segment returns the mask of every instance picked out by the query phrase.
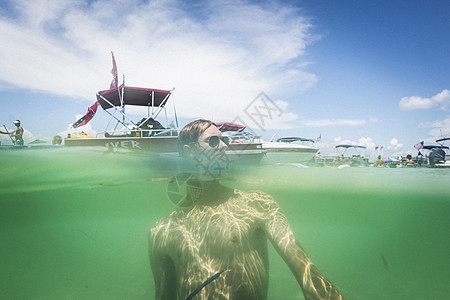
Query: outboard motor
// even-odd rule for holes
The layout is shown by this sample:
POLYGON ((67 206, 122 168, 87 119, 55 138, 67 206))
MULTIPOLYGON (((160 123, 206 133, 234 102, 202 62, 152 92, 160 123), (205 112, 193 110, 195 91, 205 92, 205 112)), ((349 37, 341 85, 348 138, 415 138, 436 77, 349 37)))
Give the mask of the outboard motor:
POLYGON ((431 167, 434 168, 436 163, 444 163, 445 161, 445 151, 440 148, 432 148, 429 154, 429 162, 431 167))

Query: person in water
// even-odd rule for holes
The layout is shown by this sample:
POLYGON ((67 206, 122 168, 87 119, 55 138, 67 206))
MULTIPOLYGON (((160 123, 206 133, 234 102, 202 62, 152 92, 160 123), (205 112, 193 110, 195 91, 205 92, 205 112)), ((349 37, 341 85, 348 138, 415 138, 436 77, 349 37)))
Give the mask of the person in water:
MULTIPOLYGON (((284 214, 275 200, 269 195, 260 191, 248 192, 230 189, 220 184, 218 180, 210 179, 188 186, 185 201, 167 217, 162 219, 149 231, 149 257, 155 283, 155 299, 191 299, 195 293, 195 299, 253 299, 262 300, 267 299, 269 274, 268 240, 287 264, 301 287, 306 299, 342 299, 341 295, 334 285, 319 272, 306 253, 297 242, 284 214)), ((185 126, 179 134, 179 145, 180 155, 194 159, 200 156, 208 157, 213 161, 224 154, 227 142, 213 122, 206 120, 196 120, 185 126)))
POLYGON ((52 141, 52 145, 57 146, 62 146, 62 137, 59 135, 55 135, 57 136, 54 136, 52 141))
POLYGON ((6 131, 7 132, 0 131, 0 133, 10 135, 11 138, 14 138, 14 144, 17 145, 24 145, 23 136, 24 130, 22 126, 20 124, 20 120, 13 121, 16 128, 17 129, 10 132, 6 131))
POLYGON ((374 166, 377 167, 385 167, 386 165, 385 161, 381 158, 381 155, 378 155, 376 160, 374 162, 374 166))
POLYGON ((414 161, 413 162, 412 157, 409 153, 406 157, 405 166, 408 167, 416 167, 416 165, 414 161))

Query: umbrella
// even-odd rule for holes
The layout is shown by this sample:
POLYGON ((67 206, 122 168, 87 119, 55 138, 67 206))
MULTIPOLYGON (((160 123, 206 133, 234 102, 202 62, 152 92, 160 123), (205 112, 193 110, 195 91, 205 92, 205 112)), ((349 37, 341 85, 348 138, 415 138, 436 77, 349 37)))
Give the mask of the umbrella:
POLYGON ((384 157, 386 158, 381 158, 387 163, 395 163, 400 162, 399 160, 389 157, 384 157))

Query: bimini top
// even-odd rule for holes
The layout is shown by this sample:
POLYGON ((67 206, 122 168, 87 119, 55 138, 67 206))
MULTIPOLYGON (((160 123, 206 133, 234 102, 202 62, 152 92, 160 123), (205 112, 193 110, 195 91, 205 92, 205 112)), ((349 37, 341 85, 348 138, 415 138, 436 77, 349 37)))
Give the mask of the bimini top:
POLYGON ((434 148, 446 149, 450 149, 449 148, 448 146, 438 145, 425 145, 424 144, 423 149, 430 150, 434 148))
POLYGON ((450 137, 445 137, 443 138, 437 139, 436 142, 439 143, 441 142, 450 140, 450 137))
POLYGON ((337 145, 336 148, 359 148, 366 149, 366 146, 356 145, 337 145))
POLYGON ((146 88, 142 88, 125 86, 120 86, 122 87, 101 91, 97 93, 97 99, 103 109, 105 110, 114 106, 130 105, 139 106, 146 106, 163 107, 166 103, 171 92, 172 91, 167 90, 163 90, 146 88), (123 93, 123 102, 122 104, 119 93, 119 89, 121 94, 123 93))
POLYGON ((245 126, 230 122, 218 122, 214 124, 216 124, 220 131, 224 132, 225 131, 234 131, 241 132, 246 128, 245 126))

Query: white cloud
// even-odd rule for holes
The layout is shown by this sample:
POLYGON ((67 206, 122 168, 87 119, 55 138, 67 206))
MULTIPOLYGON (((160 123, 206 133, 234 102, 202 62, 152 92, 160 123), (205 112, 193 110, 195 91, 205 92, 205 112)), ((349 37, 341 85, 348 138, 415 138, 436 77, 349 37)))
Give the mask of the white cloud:
POLYGON ((389 145, 388 144, 387 149, 397 152, 403 148, 403 144, 399 143, 398 139, 396 138, 392 138, 389 145))
POLYGON ((340 144, 355 145, 364 146, 368 149, 374 148, 375 147, 375 143, 373 142, 372 138, 368 137, 361 137, 357 140, 356 141, 348 139, 344 140, 341 139, 343 138, 338 137, 340 138, 335 138, 334 140, 336 143, 336 145, 340 144))
POLYGON ((20 88, 73 97, 91 101, 97 91, 109 88, 111 63, 110 50, 114 51, 120 75, 126 74, 126 85, 169 89, 176 87, 173 98, 176 102, 179 116, 188 118, 201 115, 208 118, 228 120, 236 116, 236 111, 242 111, 261 90, 269 93, 288 84, 306 88, 316 82, 317 78, 305 70, 306 61, 302 58, 308 44, 315 38, 309 35, 311 24, 293 7, 274 3, 260 6, 243 2, 215 1, 211 3, 205 2, 201 6, 189 7, 184 1, 125 1, 56 1, 44 0, 10 2, 15 11, 0 15, 0 38, 2 42, 0 49, 0 80, 20 88))
POLYGON ((335 137, 333 141, 331 142, 322 141, 315 144, 320 148, 321 154, 326 155, 334 155, 339 154, 350 155, 356 154, 363 155, 369 158, 369 161, 373 161, 378 155, 396 157, 404 156, 407 154, 413 154, 414 151, 410 150, 404 152, 403 148, 403 144, 401 144, 397 138, 392 138, 389 144, 385 145, 377 143, 370 137, 361 137, 356 140, 347 139, 343 139, 340 137, 335 137), (365 146, 366 149, 351 149, 344 151, 342 148, 340 151, 336 149, 336 145, 354 145, 365 146))
POLYGON ((436 95, 429 98, 423 98, 418 96, 404 97, 400 100, 399 105, 400 109, 404 110, 427 109, 434 107, 438 107, 443 108, 450 104, 450 90, 445 89, 436 95))
POLYGON ((315 145, 319 148, 322 155, 339 155, 344 154, 345 156, 358 155, 363 155, 369 157, 369 158, 373 156, 372 152, 375 146, 375 144, 370 137, 362 137, 355 141, 355 140, 346 139, 342 139, 342 137, 335 137, 332 142, 322 141, 316 143, 315 145), (367 149, 357 148, 348 148, 350 149, 342 148, 336 148, 337 145, 352 145, 365 146, 367 149))
MULTIPOLYGON (((288 109, 289 103, 281 100, 272 101, 265 93, 261 93, 256 97, 241 111, 237 111, 234 117, 228 121, 245 125, 247 129, 257 135, 261 135, 268 129, 288 129, 295 128, 292 122, 298 119, 298 115, 289 111, 288 109)), ((219 119, 214 121, 220 121, 219 119)))
POLYGON ((334 119, 312 120, 304 120, 301 122, 303 126, 310 127, 317 127, 338 126, 355 126, 378 122, 379 121, 375 118, 372 117, 367 120, 361 119, 334 119))
MULTIPOLYGON (((67 125, 67 129, 63 131, 58 133, 57 135, 61 136, 63 139, 67 137, 69 133, 70 134, 79 134, 83 132, 90 136, 96 137, 97 133, 91 126, 91 123, 88 123, 82 126, 75 129, 72 126, 73 123, 71 123, 67 125)), ((76 115, 74 122, 81 118, 84 115, 76 115)))
POLYGON ((437 139, 442 137, 446 137, 450 136, 450 116, 447 116, 445 119, 432 121, 430 122, 424 122, 420 124, 419 125, 420 128, 429 128, 431 129, 427 132, 430 136, 426 141, 434 142, 437 139))

